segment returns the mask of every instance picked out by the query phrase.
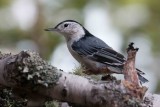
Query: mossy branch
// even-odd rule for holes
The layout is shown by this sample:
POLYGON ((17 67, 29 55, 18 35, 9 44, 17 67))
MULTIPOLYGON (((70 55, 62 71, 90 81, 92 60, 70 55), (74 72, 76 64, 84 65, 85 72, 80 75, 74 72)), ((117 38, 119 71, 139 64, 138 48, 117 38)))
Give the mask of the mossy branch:
POLYGON ((8 87, 12 88, 14 94, 18 95, 19 97, 24 98, 28 100, 27 106, 41 106, 47 101, 56 100, 60 101, 64 101, 70 103, 87 107, 124 107, 147 107, 147 104, 143 101, 146 90, 146 87, 141 86, 137 85, 131 81, 125 80, 116 80, 100 81, 96 81, 72 74, 68 74, 52 66, 45 61, 36 53, 28 51, 23 51, 16 55, 6 54, 0 54, 0 83, 2 88, 8 87))

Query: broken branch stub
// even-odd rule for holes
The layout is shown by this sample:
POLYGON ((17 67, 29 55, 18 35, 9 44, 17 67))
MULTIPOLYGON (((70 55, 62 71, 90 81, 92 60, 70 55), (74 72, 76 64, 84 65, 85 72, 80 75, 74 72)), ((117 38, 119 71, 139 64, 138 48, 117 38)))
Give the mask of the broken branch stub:
POLYGON ((123 71, 125 80, 130 82, 136 85, 137 86, 139 86, 139 81, 137 73, 135 66, 135 62, 136 54, 138 50, 138 48, 134 48, 133 45, 135 43, 130 43, 128 48, 127 49, 127 54, 128 54, 126 62, 125 62, 123 71))

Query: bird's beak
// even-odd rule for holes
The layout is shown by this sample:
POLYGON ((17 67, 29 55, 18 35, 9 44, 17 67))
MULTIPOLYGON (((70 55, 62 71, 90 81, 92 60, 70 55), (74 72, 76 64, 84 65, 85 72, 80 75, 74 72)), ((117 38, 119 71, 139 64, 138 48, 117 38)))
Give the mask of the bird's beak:
POLYGON ((58 31, 58 29, 54 28, 48 28, 43 30, 47 31, 58 31))

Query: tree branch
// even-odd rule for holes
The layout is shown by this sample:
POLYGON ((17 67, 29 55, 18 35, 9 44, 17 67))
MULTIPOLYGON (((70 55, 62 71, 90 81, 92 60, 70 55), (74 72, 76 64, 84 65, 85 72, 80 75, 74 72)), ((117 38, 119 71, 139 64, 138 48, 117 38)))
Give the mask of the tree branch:
MULTIPOLYGON (((52 66, 43 60, 37 53, 27 51, 23 51, 16 55, 6 54, 0 54, 0 83, 2 87, 11 87, 14 93, 20 97, 28 99, 28 106, 42 106, 46 100, 47 101, 56 100, 68 102, 70 103, 87 107, 124 107, 146 107, 148 106, 143 99, 144 95, 146 91, 146 87, 137 86, 132 80, 125 78, 127 80, 120 80, 100 81, 96 81, 87 79, 83 77, 71 74, 66 73, 52 66)), ((155 102, 150 100, 149 100, 149 102, 155 102)), ((131 66, 135 69, 133 65, 131 66)))

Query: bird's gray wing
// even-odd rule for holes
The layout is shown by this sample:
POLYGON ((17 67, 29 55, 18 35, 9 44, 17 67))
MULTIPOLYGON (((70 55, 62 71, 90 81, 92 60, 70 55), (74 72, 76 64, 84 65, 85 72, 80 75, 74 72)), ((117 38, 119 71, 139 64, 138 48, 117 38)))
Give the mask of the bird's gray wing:
POLYGON ((92 60, 102 63, 112 66, 118 66, 123 65, 125 60, 124 56, 119 53, 115 51, 105 43, 101 40, 93 36, 89 37, 87 37, 80 39, 82 40, 77 41, 72 44, 72 49, 80 55, 90 59, 91 60, 92 60))

